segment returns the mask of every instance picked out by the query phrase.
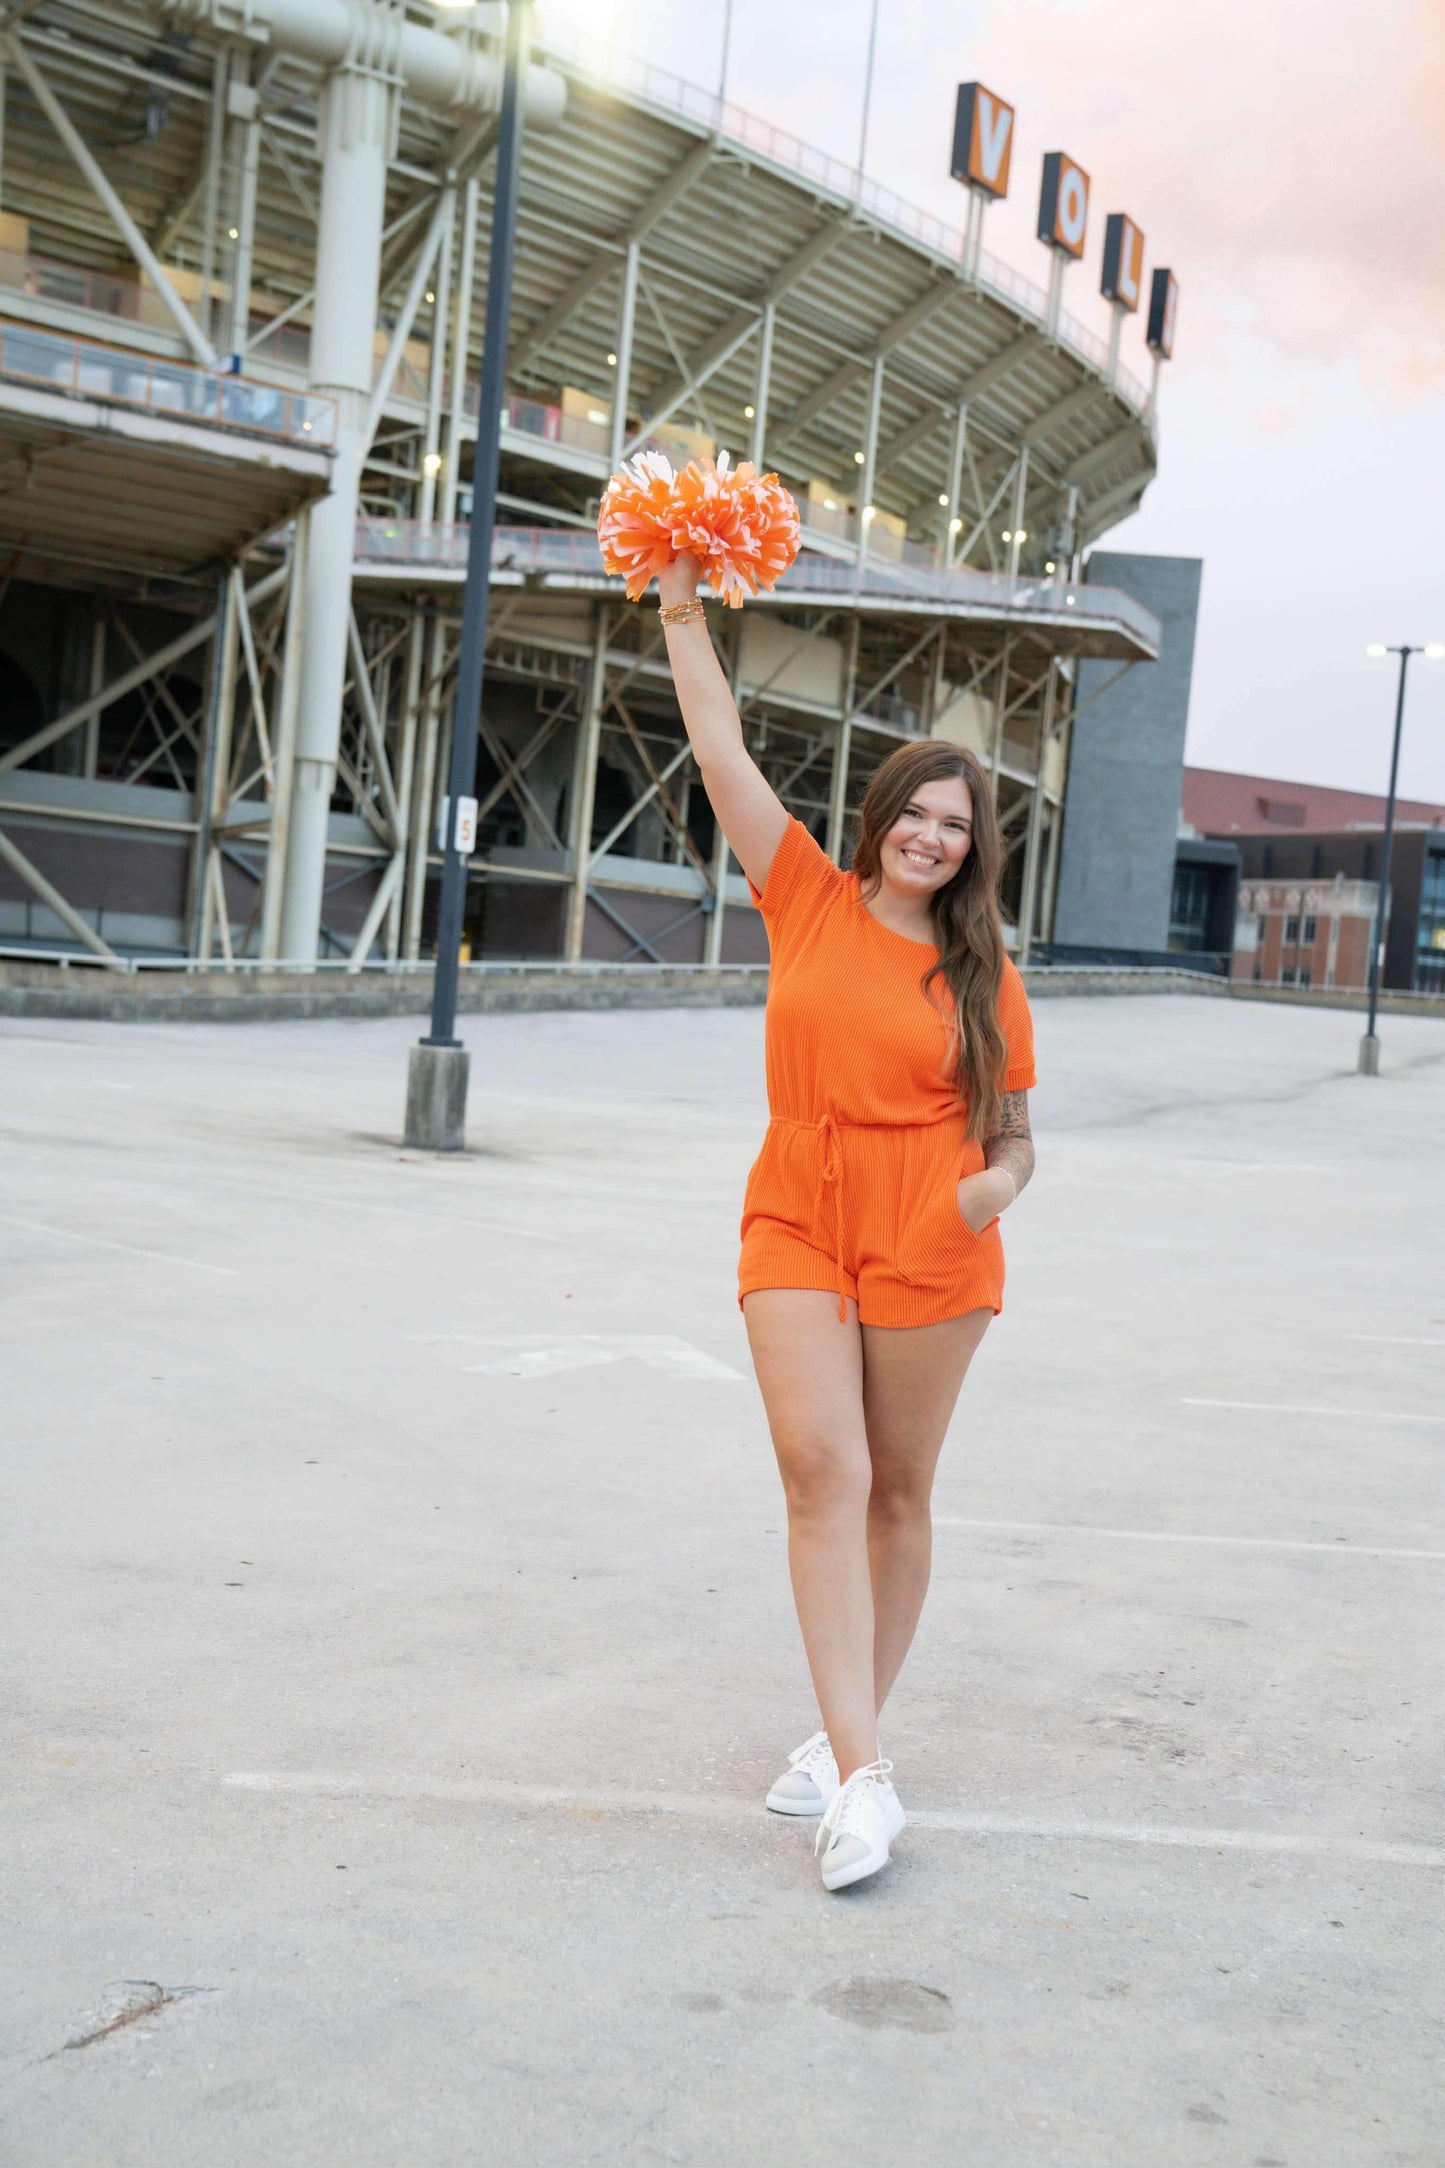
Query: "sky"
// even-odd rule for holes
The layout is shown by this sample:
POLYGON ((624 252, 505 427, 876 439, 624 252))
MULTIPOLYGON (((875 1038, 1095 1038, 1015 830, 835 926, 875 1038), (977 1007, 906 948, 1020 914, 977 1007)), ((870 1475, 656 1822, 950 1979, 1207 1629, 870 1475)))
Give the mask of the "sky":
MULTIPOLYGON (((1160 387, 1160 472, 1137 515, 1108 532, 1102 547, 1202 557, 1205 567, 1186 757, 1197 764, 1376 791, 1387 782, 1396 665, 1365 658, 1369 642, 1445 642, 1445 253, 1438 236, 1445 175, 1445 0, 1201 0, 1183 8, 1136 0, 880 0, 866 171, 906 200, 962 225, 966 199, 947 173, 956 83, 978 78, 1018 109, 1010 198, 989 213, 984 246, 1042 287, 1049 266, 1034 231, 1040 158, 1065 149, 1092 177, 1087 257, 1067 274, 1065 308, 1105 332, 1109 311, 1097 293, 1105 214, 1125 210, 1146 233, 1146 269, 1168 263, 1182 288, 1175 353, 1160 387)), ((858 155, 872 0, 731 0, 728 98, 852 163, 858 155)), ((540 15, 607 53, 609 44, 714 88, 719 80, 726 6, 710 0, 540 0, 540 15)), ((1400 782, 1403 794, 1445 802, 1445 663, 1412 662, 1400 782)), ((1138 376, 1148 373, 1141 316, 1126 326, 1123 356, 1138 376)))

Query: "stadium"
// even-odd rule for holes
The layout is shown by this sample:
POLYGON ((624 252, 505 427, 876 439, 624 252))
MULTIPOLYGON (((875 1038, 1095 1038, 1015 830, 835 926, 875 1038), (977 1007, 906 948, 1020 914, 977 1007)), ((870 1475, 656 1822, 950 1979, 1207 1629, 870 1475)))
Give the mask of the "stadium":
MULTIPOLYGON (((435 921, 438 804, 448 759, 484 323, 501 69, 494 14, 375 0, 39 0, 6 29, 0 261, 0 420, 9 485, 0 500, 0 941, 13 953, 136 963, 400 965, 426 959, 435 921)), ((860 785, 899 739, 935 732, 972 745, 991 769, 1009 844, 1006 903, 1021 954, 1053 933, 1069 754, 1082 666, 1101 684, 1159 654, 1159 621, 1132 595, 1085 578, 1084 552, 1138 506, 1158 462, 1153 391, 1107 343, 980 245, 980 197, 959 232, 713 93, 637 62, 588 63, 549 37, 544 16, 530 68, 465 951, 473 957, 709 963, 761 961, 765 940, 691 766, 652 614, 603 575, 592 528, 608 472, 646 445, 679 459, 724 448, 778 470, 802 508, 804 551, 777 591, 718 627, 751 745, 785 801, 838 857, 860 785)))

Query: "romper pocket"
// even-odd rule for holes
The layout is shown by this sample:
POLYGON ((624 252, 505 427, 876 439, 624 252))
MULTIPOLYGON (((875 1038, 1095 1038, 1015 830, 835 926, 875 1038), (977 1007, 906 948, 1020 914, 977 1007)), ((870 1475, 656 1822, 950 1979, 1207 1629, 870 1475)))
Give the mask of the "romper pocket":
POLYGON ((959 1207, 957 1189, 962 1170, 956 1157, 951 1159, 941 1178, 937 1167, 915 1202, 900 1215, 898 1254, 899 1273, 911 1284, 925 1286, 948 1282, 961 1256, 984 1239, 970 1228, 959 1207))

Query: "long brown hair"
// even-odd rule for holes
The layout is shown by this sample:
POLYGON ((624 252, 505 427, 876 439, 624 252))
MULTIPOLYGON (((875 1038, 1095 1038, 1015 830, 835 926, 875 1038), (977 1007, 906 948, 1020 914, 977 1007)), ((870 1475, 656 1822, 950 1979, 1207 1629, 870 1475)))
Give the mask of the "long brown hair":
POLYGON ((885 759, 870 780, 860 812, 860 831, 852 862, 865 898, 876 893, 881 880, 881 842, 923 784, 955 778, 966 782, 972 799, 971 846, 956 876, 931 898, 940 958, 923 975, 922 990, 933 999, 933 982, 941 977, 947 989, 954 1027, 954 1074, 960 1098, 967 1106, 967 1136, 985 1138, 996 1131, 1008 1047, 997 1016, 1005 957, 999 894, 1005 852, 989 781, 978 759, 967 748, 930 739, 901 746, 885 759))

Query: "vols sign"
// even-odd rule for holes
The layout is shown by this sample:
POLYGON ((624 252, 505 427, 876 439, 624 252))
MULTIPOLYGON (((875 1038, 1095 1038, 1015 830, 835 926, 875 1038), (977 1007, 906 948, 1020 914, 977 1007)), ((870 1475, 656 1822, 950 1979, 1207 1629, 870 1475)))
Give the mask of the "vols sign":
POLYGON ((1060 251, 1076 258, 1083 256, 1087 225, 1089 177, 1066 153, 1054 152, 1044 157, 1038 221, 1038 238, 1060 251))
POLYGON ((1166 268, 1155 269, 1152 280, 1146 338, 1147 346, 1163 359, 1170 359, 1173 351, 1178 294, 1178 283, 1171 271, 1166 268))
POLYGON ((951 167, 951 176, 998 199, 1007 195, 1016 110, 976 81, 958 87, 951 167))
POLYGON ((1101 286, 1103 296, 1130 312, 1137 310, 1141 299, 1144 246, 1144 234, 1125 214, 1112 214, 1107 218, 1101 286))

